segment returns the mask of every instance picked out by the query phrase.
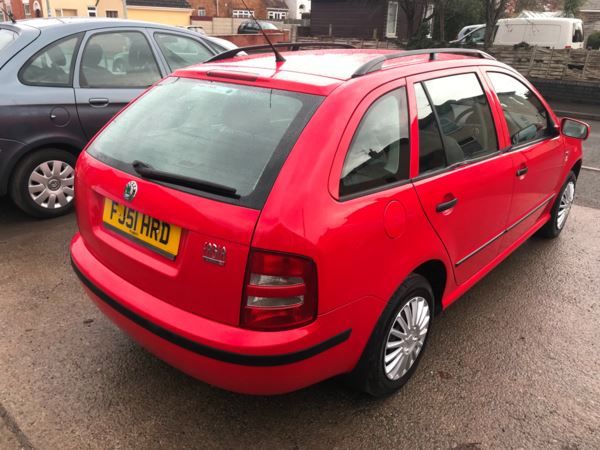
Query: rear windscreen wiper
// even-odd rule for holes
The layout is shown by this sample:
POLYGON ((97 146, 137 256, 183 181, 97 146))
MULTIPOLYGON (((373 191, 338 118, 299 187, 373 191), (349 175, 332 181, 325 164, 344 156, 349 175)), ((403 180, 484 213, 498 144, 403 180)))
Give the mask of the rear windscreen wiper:
POLYGON ((146 179, 165 182, 180 186, 196 189, 232 198, 239 199, 240 197, 235 188, 208 181, 201 180, 185 176, 166 172, 154 169, 149 165, 141 161, 135 160, 132 164, 135 171, 141 176, 146 179))

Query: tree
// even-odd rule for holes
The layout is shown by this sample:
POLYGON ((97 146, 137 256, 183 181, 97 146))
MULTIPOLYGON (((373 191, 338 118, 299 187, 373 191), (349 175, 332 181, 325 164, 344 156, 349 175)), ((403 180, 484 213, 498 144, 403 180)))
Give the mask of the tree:
POLYGON ((428 12, 432 9, 432 7, 434 0, 400 0, 399 5, 406 17, 408 30, 411 37, 418 33, 423 23, 430 20, 433 13, 428 12))
POLYGON ((563 9, 563 15, 566 17, 574 17, 578 15, 579 11, 585 0, 564 0, 563 9))
POLYGON ((485 16, 483 6, 481 0, 449 0, 445 12, 445 35, 447 40, 455 39, 458 33, 464 26, 485 23, 485 16))
POLYGON ((490 47, 492 42, 492 39, 496 24, 505 12, 507 0, 484 0, 484 7, 486 23, 485 34, 484 46, 486 49, 490 47))

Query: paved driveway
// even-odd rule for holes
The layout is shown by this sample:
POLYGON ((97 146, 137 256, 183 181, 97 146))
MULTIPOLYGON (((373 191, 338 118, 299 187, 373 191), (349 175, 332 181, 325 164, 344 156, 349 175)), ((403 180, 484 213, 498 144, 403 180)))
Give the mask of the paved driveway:
MULTIPOLYGON (((0 428, 0 448, 99 448, 262 447, 481 448, 600 448, 600 213, 593 193, 600 183, 600 172, 584 171, 581 178, 581 190, 564 234, 554 242, 532 238, 434 322, 429 348, 414 378, 396 395, 384 400, 374 400, 347 390, 334 380, 288 395, 268 398, 243 396, 225 392, 194 380, 163 363, 130 341, 87 300, 69 266, 67 245, 76 228, 74 216, 43 222, 29 220, 0 198, 0 428)), ((587 151, 598 152, 596 140, 587 151)))

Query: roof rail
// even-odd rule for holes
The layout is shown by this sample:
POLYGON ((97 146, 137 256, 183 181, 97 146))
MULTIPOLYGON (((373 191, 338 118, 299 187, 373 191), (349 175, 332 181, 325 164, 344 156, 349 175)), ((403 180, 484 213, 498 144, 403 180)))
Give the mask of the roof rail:
MULTIPOLYGON (((277 48, 286 48, 290 51, 297 51, 306 48, 331 48, 354 49, 354 45, 339 43, 317 42, 306 42, 302 43, 296 42, 289 42, 285 43, 276 43, 272 45, 277 48)), ((240 47, 222 52, 205 61, 205 63, 208 63, 230 58, 235 56, 241 52, 251 52, 257 50, 272 50, 271 46, 267 44, 263 45, 259 45, 240 47)))
POLYGON ((361 66, 353 73, 352 78, 359 77, 376 71, 381 70, 384 62, 393 59, 417 55, 429 54, 429 60, 432 61, 436 59, 436 55, 441 53, 465 55, 494 60, 496 59, 485 52, 475 49, 445 48, 436 48, 434 49, 425 49, 411 50, 398 53, 383 54, 366 63, 361 66))

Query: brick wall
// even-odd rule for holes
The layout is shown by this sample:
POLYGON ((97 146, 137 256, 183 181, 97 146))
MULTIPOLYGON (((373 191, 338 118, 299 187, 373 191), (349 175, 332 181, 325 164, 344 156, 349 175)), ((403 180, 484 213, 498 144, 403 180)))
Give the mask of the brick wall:
MULTIPOLYGON (((232 11, 235 9, 246 9, 240 0, 231 0, 226 2, 220 1, 219 4, 218 13, 217 15, 216 0, 188 0, 188 2, 194 10, 194 14, 196 14, 199 8, 204 8, 208 17, 232 17, 232 11)), ((254 14, 257 19, 267 19, 267 11, 263 0, 244 0, 249 9, 253 10, 254 14)))

